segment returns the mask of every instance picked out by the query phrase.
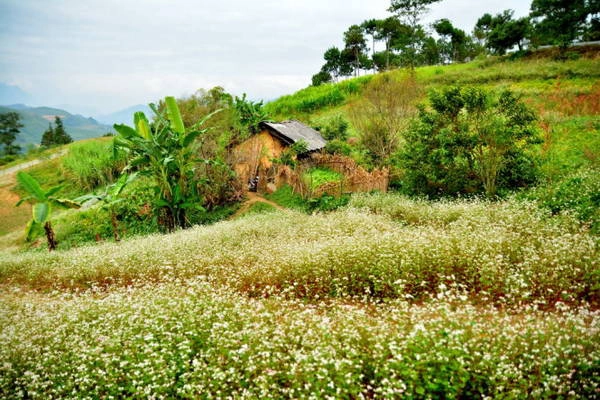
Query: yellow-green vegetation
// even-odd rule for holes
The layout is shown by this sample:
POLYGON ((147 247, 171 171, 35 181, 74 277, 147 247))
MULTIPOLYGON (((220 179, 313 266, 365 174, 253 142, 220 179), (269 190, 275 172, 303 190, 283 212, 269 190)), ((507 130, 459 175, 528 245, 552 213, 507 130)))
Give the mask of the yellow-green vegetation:
POLYGON ((308 185, 313 190, 324 184, 332 182, 339 182, 343 179, 343 175, 339 173, 328 168, 312 168, 305 173, 304 172, 303 178, 308 185))
POLYGON ((70 146, 68 152, 61 161, 62 168, 65 174, 80 188, 86 191, 90 191, 109 184, 115 181, 126 164, 124 153, 114 153, 112 138, 100 139, 74 143, 70 146))
POLYGON ((528 202, 455 201, 432 202, 379 194, 354 196, 347 208, 328 214, 307 215, 290 211, 267 213, 173 233, 44 254, 12 254, 0 262, 0 357, 0 392, 3 397, 136 397, 278 398, 413 397, 584 397, 595 396, 600 355, 599 274, 598 241, 569 216, 551 217, 528 202))

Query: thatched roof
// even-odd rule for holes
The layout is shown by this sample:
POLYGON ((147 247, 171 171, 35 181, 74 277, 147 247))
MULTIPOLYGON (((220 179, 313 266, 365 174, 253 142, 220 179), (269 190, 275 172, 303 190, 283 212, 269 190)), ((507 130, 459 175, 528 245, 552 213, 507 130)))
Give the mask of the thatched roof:
POLYGON ((286 144, 291 145, 300 141, 303 141, 307 143, 308 151, 314 151, 322 149, 326 145, 327 141, 323 138, 319 132, 300 122, 295 120, 291 120, 278 123, 262 122, 261 125, 272 133, 276 137, 286 144))

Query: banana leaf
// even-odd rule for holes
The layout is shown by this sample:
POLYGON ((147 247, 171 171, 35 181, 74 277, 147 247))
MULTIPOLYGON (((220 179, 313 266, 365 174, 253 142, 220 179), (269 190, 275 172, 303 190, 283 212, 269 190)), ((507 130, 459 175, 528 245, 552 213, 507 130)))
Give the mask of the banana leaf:
POLYGON ((34 232, 36 227, 40 225, 38 224, 32 219, 33 220, 30 220, 26 227, 25 232, 25 237, 26 241, 30 241, 32 236, 34 232))
POLYGON ((151 135, 151 133, 148 121, 144 113, 142 112, 136 112, 134 115, 134 121, 135 127, 139 135, 146 139, 150 139, 151 135))
POLYGON ((20 206, 23 202, 27 201, 33 198, 32 196, 29 196, 22 198, 15 204, 15 208, 16 207, 20 206))
POLYGON ((124 124, 114 124, 113 127, 123 138, 128 139, 134 138, 140 136, 136 130, 124 124))
POLYGON ((44 202, 47 198, 46 194, 39 184, 35 179, 25 172, 17 172, 17 180, 23 188, 33 198, 40 202, 44 202))
POLYGON ((174 97, 168 95, 165 99, 165 105, 166 103, 168 117, 171 124, 171 129, 180 135, 183 141, 183 136, 185 133, 185 129, 180 113, 177 103, 174 97))
POLYGON ((76 209, 82 207, 80 206, 82 205, 75 201, 67 199, 63 199, 51 198, 52 202, 57 204, 63 207, 70 208, 74 208, 76 209))
POLYGON ((46 202, 42 202, 44 203, 38 203, 34 205, 32 210, 33 216, 33 221, 39 224, 43 224, 47 219, 50 214, 51 210, 50 204, 46 202))

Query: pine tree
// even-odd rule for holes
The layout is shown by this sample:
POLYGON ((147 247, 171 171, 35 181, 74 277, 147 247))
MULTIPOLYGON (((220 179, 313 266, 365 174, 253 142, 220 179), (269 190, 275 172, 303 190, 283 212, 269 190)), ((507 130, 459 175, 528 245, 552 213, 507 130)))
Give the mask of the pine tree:
POLYGON ((41 143, 40 143, 42 147, 48 147, 54 144, 54 136, 55 138, 54 130, 50 122, 49 125, 48 129, 44 132, 42 136, 41 143))
POLYGON ((58 145, 71 143, 73 141, 70 135, 65 131, 62 120, 57 116, 55 116, 55 125, 56 125, 54 129, 54 144, 58 145))
POLYGON ((71 143, 73 141, 70 135, 65 131, 63 123, 60 117, 55 116, 55 126, 53 129, 51 122, 48 128, 43 134, 41 142, 41 146, 46 147, 71 143))
POLYGON ((3 155, 16 155, 20 150, 20 146, 14 144, 16 137, 20 130, 24 125, 20 122, 20 115, 16 112, 10 112, 6 113, 0 114, 0 144, 3 145, 3 155))

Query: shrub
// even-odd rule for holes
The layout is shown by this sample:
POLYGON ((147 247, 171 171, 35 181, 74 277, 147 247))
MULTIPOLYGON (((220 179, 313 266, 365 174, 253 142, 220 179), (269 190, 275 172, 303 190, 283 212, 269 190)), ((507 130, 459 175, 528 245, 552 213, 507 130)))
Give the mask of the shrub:
POLYGON ((566 212, 571 213, 577 217, 580 221, 590 225, 591 231, 600 235, 600 169, 596 168, 583 168, 570 174, 555 182, 550 182, 523 194, 522 197, 537 201, 540 205, 555 214, 566 212))
POLYGON ((532 184, 527 178, 534 179, 537 174, 533 146, 540 141, 537 131, 535 114, 512 92, 504 91, 497 97, 482 89, 452 87, 439 92, 430 93, 431 111, 421 105, 418 120, 406 134, 406 145, 402 153, 402 164, 404 168, 406 187, 414 193, 434 196, 478 193, 484 191, 487 197, 494 197, 499 189, 511 189, 532 184))
POLYGON ((416 103, 421 97, 421 88, 413 75, 399 79, 390 74, 383 74, 370 81, 363 91, 363 100, 352 105, 349 115, 353 125, 357 131, 360 143, 368 155, 372 164, 379 166, 388 165, 391 157, 402 145, 404 132, 408 126, 410 119, 416 112, 416 103))
POLYGON ((317 124, 314 128, 320 132, 324 139, 328 141, 337 140, 342 141, 346 141, 349 135, 348 131, 349 125, 348 121, 341 114, 337 114, 317 124))
POLYGON ((324 151, 328 154, 335 154, 349 156, 352 154, 352 147, 349 143, 339 140, 335 139, 327 142, 326 147, 325 145, 324 151))

